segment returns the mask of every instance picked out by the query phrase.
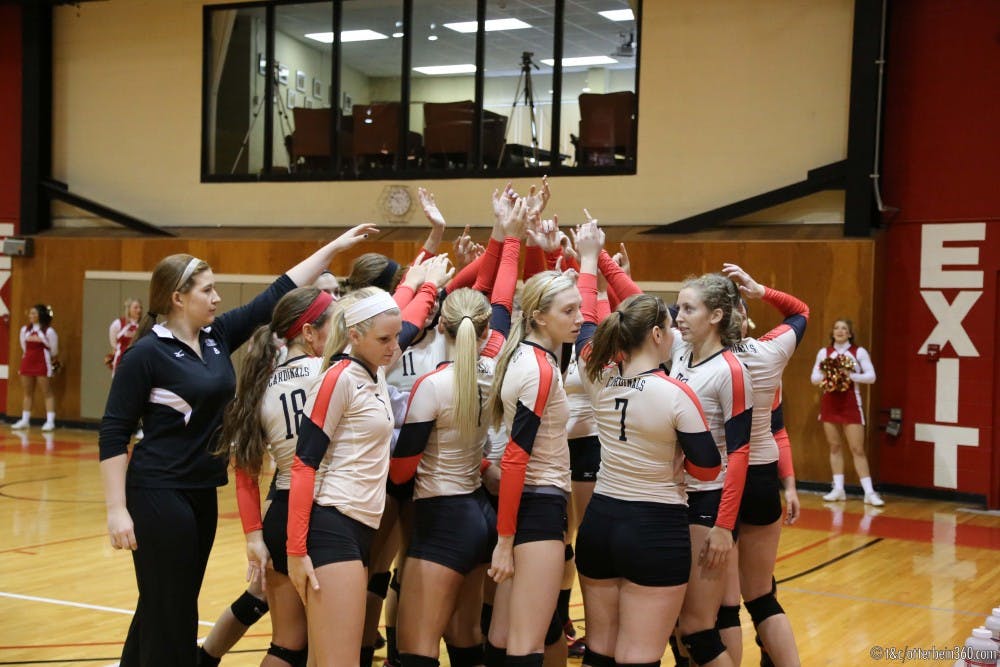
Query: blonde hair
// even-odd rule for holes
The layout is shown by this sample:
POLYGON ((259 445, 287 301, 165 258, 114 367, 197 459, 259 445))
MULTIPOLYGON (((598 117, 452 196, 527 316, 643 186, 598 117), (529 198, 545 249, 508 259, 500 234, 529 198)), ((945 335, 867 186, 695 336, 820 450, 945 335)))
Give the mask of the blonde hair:
POLYGON ((490 424, 495 427, 501 424, 503 417, 503 406, 501 391, 506 372, 512 356, 526 336, 534 330, 535 323, 531 315, 536 311, 547 312, 551 307, 556 295, 569 289, 577 289, 574 275, 554 271, 544 271, 533 276, 524 283, 521 294, 521 316, 514 319, 510 333, 497 359, 495 373, 490 396, 487 403, 486 412, 490 424))
MULTIPOLYGON (((324 359, 322 370, 326 370, 330 365, 330 361, 333 356, 343 353, 349 343, 349 330, 354 329, 358 334, 363 335, 372 328, 376 315, 354 325, 350 327, 346 326, 345 315, 346 309, 353 304, 363 299, 377 294, 383 290, 376 287, 365 287, 353 291, 335 302, 335 308, 330 331, 323 352, 324 359)), ((400 310, 396 308, 378 314, 399 314, 400 310)))
POLYGON ((690 277, 682 284, 682 289, 692 289, 697 291, 703 303, 710 312, 718 309, 722 311, 722 318, 716 326, 721 343, 724 347, 730 347, 743 339, 742 328, 743 316, 740 311, 741 300, 738 289, 733 281, 723 275, 715 273, 710 273, 697 277, 690 277))
POLYGON ((482 293, 468 288, 461 288, 452 293, 443 301, 440 320, 445 332, 455 343, 453 359, 453 371, 455 379, 455 389, 453 399, 454 422, 460 435, 467 437, 474 434, 479 425, 482 406, 477 377, 477 370, 479 355, 479 339, 488 328, 491 312, 490 304, 482 293))

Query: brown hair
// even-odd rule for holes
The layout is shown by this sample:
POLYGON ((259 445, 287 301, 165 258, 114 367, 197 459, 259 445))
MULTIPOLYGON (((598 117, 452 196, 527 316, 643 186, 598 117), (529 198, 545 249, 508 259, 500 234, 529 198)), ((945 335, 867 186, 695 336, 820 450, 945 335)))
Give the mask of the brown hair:
POLYGON ((468 288, 461 288, 450 294, 443 302, 440 321, 447 335, 455 341, 453 360, 453 369, 455 380, 453 404, 454 421, 460 434, 466 437, 474 434, 479 424, 482 405, 477 379, 479 352, 478 340, 488 328, 491 311, 490 303, 482 293, 468 288))
POLYGON ((136 334, 132 340, 132 346, 150 331, 155 323, 158 315, 166 316, 170 311, 172 306, 172 296, 174 292, 187 293, 194 286, 195 276, 211 268, 206 261, 199 261, 191 274, 183 283, 179 284, 188 265, 194 257, 189 254, 182 253, 168 256, 161 260, 154 269, 150 281, 148 308, 144 316, 140 321, 136 334))
POLYGON ((590 382, 597 382, 605 367, 613 361, 629 354, 643 345, 647 337, 654 327, 660 326, 665 332, 670 323, 669 311, 660 297, 646 294, 637 294, 628 298, 613 312, 600 323, 592 339, 590 355, 587 359, 586 372, 590 382))
POLYGON ((733 281, 723 275, 715 273, 709 273, 701 276, 688 278, 682 285, 682 289, 690 288, 696 290, 705 306, 710 312, 718 309, 722 311, 722 318, 716 326, 722 345, 728 348, 743 339, 742 330, 743 316, 740 312, 740 297, 738 289, 733 281))
MULTIPOLYGON (((855 334, 853 322, 851 319, 845 318, 839 318, 834 321, 834 327, 837 322, 841 322, 845 323, 848 329, 849 335, 849 343, 854 346, 855 340, 855 334)), ((831 326, 830 346, 834 345, 834 339, 832 333, 832 328, 831 326)))
POLYGON ((349 291, 371 286, 376 286, 386 290, 391 294, 397 287, 405 271, 405 267, 398 265, 392 275, 388 277, 388 282, 380 279, 392 260, 384 255, 377 253, 366 253, 357 257, 352 264, 350 273, 346 280, 346 285, 349 291))
MULTIPOLYGON (((225 409, 221 434, 213 454, 224 456, 232 455, 235 466, 253 475, 259 474, 261 465, 267 450, 267 434, 262 420, 260 407, 268 382, 276 367, 282 346, 281 335, 309 308, 321 291, 314 287, 303 287, 291 290, 280 299, 275 306, 270 323, 258 327, 251 336, 244 361, 239 376, 236 397, 225 409)), ((311 323, 314 327, 321 327, 330 315, 332 309, 328 308, 311 323)))

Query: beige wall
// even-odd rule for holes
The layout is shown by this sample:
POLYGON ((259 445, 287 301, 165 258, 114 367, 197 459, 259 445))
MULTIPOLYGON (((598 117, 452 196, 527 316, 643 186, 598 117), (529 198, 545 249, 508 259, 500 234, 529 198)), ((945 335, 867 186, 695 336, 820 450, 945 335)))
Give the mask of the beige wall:
MULTIPOLYGON (((632 176, 555 179, 555 212, 563 212, 565 222, 575 221, 581 206, 587 206, 606 224, 657 224, 691 215, 802 179, 808 169, 846 157, 852 17, 851 0, 648 0, 644 3, 643 56, 641 66, 638 174, 632 176)), ((78 193, 162 225, 325 226, 379 218, 378 201, 384 182, 200 184, 202 3, 198 0, 129 0, 55 9, 53 175, 78 193)), ((434 181, 434 188, 450 223, 485 223, 483 200, 494 184, 474 179, 434 181)), ((817 211, 796 211, 798 218, 821 217, 842 220, 842 208, 826 197, 817 211)))

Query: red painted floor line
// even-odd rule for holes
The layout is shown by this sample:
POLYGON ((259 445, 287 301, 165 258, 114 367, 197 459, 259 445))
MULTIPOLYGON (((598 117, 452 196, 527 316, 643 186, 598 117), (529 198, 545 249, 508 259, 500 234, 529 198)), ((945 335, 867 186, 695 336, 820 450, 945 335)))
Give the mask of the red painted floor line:
POLYGON ((955 524, 943 523, 935 536, 936 522, 931 520, 902 518, 891 516, 891 506, 876 515, 868 516, 862 513, 841 511, 841 526, 835 525, 836 513, 828 509, 802 509, 799 519, 793 527, 825 531, 837 534, 855 534, 928 543, 952 543, 958 546, 1000 550, 1000 526, 994 527, 959 523, 955 524))
POLYGON ((829 536, 810 544, 795 550, 777 556, 776 563, 800 554, 827 543, 838 536, 836 535, 829 535, 829 536))
POLYGON ((101 537, 106 537, 107 533, 101 533, 101 534, 71 538, 44 543, 15 547, 3 550, 0 550, 0 554, 14 552, 19 552, 26 549, 33 549, 77 541, 80 541, 94 539, 101 537))

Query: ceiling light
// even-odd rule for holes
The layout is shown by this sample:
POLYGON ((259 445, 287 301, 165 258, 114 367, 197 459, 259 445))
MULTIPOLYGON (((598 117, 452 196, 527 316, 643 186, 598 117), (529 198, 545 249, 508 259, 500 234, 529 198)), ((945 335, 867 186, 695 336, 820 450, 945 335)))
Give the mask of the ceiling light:
POLYGON ((427 39, 430 41, 436 41, 438 40, 438 36, 434 35, 429 35, 427 39))
POLYGON ((620 9, 618 10, 612 10, 597 12, 602 16, 612 21, 630 21, 634 20, 634 15, 632 9, 620 9))
MULTIPOLYGON (((589 56, 565 58, 562 59, 562 67, 574 67, 605 64, 616 64, 618 61, 608 56, 589 56)), ((541 62, 551 67, 555 63, 554 59, 542 59, 541 62)))
POLYGON ((581 89, 583 91, 581 92, 587 93, 591 92, 591 88, 588 86, 586 86, 581 89))
MULTIPOLYGON (((504 19, 491 19, 485 21, 485 31, 490 32, 490 31, 513 30, 531 28, 530 24, 515 18, 508 18, 504 19)), ((444 23, 443 26, 459 33, 475 33, 478 28, 478 21, 465 21, 467 22, 444 23)))
POLYGON ((468 74, 476 72, 476 66, 473 64, 460 64, 458 65, 426 66, 422 67, 414 67, 413 70, 420 73, 428 75, 468 74))
MULTIPOLYGON (((368 41, 384 39, 389 38, 385 34, 366 29, 360 30, 349 30, 341 32, 341 43, 351 42, 368 41)), ((334 32, 306 33, 305 37, 319 42, 328 44, 334 41, 334 32)))
POLYGON ((392 35, 393 38, 399 38, 403 37, 404 33, 402 32, 396 32, 392 33, 392 35))

